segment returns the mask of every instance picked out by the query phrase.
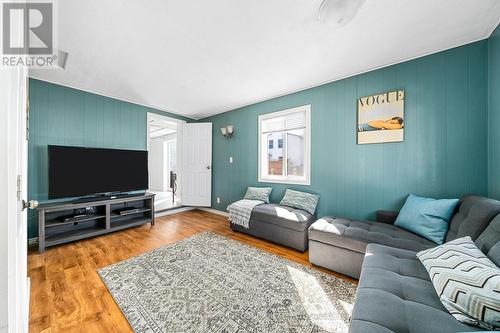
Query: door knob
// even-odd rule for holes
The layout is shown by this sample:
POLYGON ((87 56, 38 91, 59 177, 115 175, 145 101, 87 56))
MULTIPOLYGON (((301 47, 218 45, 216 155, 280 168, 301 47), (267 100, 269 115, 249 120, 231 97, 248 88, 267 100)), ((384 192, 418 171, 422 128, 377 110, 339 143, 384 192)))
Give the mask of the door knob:
POLYGON ((31 200, 27 202, 24 200, 22 200, 22 209, 25 210, 27 208, 31 209, 35 209, 39 206, 39 202, 35 200, 31 200))

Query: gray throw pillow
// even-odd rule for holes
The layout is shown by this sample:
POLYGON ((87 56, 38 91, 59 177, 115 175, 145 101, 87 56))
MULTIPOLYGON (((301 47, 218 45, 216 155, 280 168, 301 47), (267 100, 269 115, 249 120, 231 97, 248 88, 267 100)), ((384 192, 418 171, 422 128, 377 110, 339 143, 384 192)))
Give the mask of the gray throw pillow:
POLYGON ((269 197, 272 191, 272 187, 248 187, 244 199, 253 200, 258 200, 266 202, 264 203, 269 203, 269 197))
POLYGON ((304 210, 311 214, 315 214, 316 207, 320 197, 319 195, 287 189, 283 198, 280 203, 280 205, 287 206, 304 210))
POLYGON ((463 237, 433 248, 419 252, 417 256, 428 272, 434 287, 444 306, 457 320, 464 323, 478 326, 490 330, 500 327, 500 269, 487 257, 480 251, 470 237, 463 237))

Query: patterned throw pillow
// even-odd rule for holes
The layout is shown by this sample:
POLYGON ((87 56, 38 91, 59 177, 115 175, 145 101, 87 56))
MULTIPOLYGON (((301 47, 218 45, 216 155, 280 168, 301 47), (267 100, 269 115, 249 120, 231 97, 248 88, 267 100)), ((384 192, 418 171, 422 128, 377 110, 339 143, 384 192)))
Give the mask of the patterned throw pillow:
POLYGON ((315 214, 316 207, 320 197, 318 195, 287 189, 283 198, 280 203, 280 205, 287 206, 304 210, 312 214, 315 214))
POLYGON ((248 187, 244 199, 253 200, 260 200, 266 202, 264 203, 269 203, 269 197, 272 191, 272 187, 248 187))
POLYGON ((417 256, 429 273, 431 280, 438 295, 445 308, 458 320, 464 323, 478 326, 491 330, 500 327, 500 269, 478 249, 470 237, 463 237, 433 248, 419 252, 417 256))

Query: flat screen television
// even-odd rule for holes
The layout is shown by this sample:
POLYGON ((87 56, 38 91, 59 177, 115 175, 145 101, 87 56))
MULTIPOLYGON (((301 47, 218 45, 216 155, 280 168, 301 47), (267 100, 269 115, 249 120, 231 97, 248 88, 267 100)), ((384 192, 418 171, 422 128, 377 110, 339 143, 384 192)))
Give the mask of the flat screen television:
POLYGON ((144 190, 148 188, 148 151, 95 148, 48 145, 49 199, 79 197, 144 190))

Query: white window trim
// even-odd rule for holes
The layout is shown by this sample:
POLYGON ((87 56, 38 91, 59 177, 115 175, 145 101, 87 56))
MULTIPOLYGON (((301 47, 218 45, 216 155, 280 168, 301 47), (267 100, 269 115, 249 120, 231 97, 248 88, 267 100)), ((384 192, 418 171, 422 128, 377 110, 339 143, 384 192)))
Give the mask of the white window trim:
POLYGON ((261 115, 258 118, 258 182, 283 184, 306 185, 311 185, 310 181, 311 165, 311 105, 305 105, 297 107, 261 115), (284 176, 270 176, 268 175, 264 177, 262 174, 262 150, 261 152, 262 144, 262 130, 261 132, 262 121, 268 119, 287 115, 299 111, 305 111, 305 120, 306 124, 305 133, 304 162, 304 177, 284 176))

